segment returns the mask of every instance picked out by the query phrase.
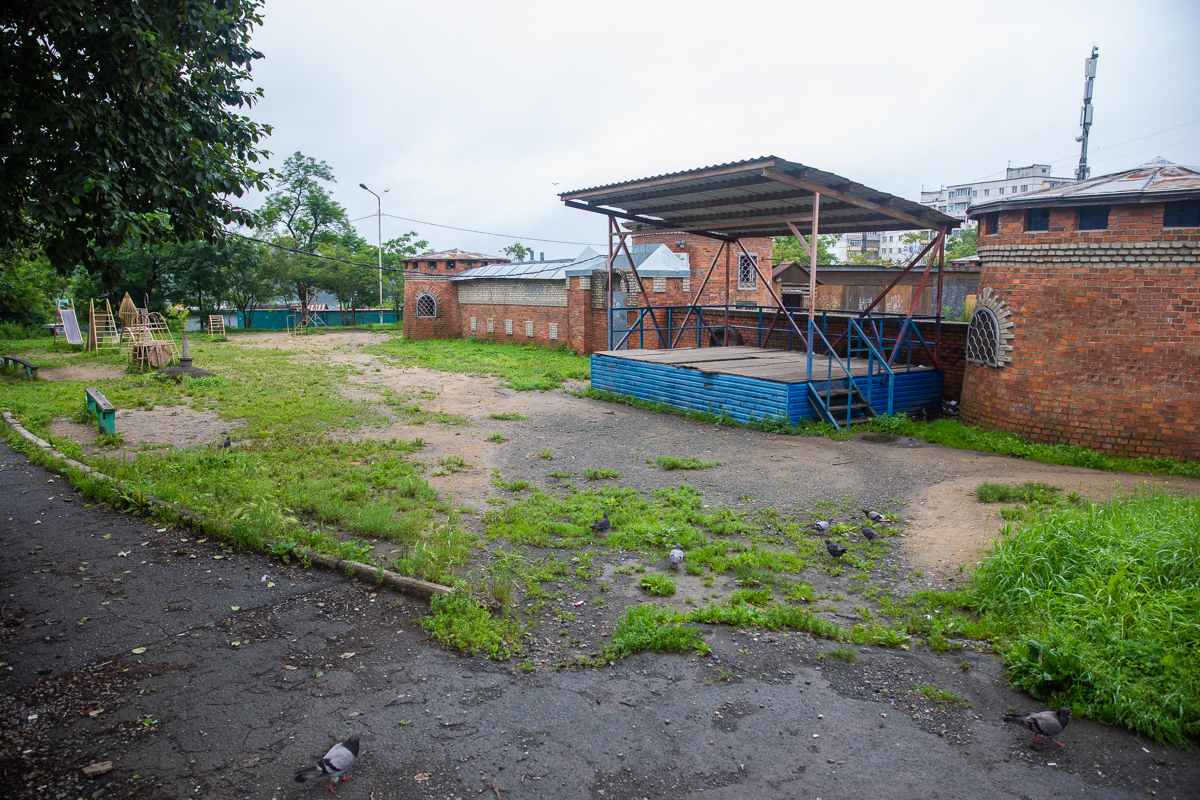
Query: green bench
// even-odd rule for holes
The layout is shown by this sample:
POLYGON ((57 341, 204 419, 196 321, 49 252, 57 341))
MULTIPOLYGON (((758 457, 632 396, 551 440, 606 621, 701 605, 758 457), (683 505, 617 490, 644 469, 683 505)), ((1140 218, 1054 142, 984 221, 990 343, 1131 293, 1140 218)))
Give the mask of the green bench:
POLYGON ((88 409, 96 413, 98 428, 101 433, 115 435, 115 408, 96 388, 88 388, 85 390, 88 409))
POLYGON ((2 355, 4 367, 15 369, 19 366, 24 368, 26 373, 33 378, 37 378, 38 367, 24 359, 13 355, 2 355))

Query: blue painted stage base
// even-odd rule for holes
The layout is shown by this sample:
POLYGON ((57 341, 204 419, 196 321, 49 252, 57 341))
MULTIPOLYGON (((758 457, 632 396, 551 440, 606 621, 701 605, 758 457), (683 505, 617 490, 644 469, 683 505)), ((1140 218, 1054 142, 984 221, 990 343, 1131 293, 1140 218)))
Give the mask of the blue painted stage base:
MULTIPOLYGON (((596 389, 651 402, 659 402, 681 409, 727 415, 742 423, 785 417, 790 424, 803 419, 816 420, 821 418, 810 402, 806 381, 791 383, 705 372, 692 368, 630 360, 603 355, 591 355, 591 384, 596 389)), ((894 375, 893 413, 940 412, 944 377, 935 369, 929 368, 894 375)), ((872 387, 872 405, 878 414, 886 413, 887 402, 883 379, 877 376, 872 387)), ((868 377, 855 378, 855 382, 865 398, 868 392, 868 377)), ((814 385, 823 386, 824 381, 813 380, 814 385)))

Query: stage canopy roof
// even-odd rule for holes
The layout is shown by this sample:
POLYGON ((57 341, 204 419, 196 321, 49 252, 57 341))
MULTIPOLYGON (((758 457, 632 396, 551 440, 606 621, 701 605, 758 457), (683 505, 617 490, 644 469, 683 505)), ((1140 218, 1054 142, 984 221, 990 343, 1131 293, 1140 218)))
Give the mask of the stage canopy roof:
POLYGON ((923 229, 948 231, 959 226, 961 221, 928 207, 863 185, 829 172, 771 156, 562 193, 560 197, 568 206, 604 214, 629 222, 634 229, 696 232, 726 239, 793 235, 789 222, 805 235, 811 235, 815 192, 821 195, 817 224, 818 234, 832 234, 923 229))

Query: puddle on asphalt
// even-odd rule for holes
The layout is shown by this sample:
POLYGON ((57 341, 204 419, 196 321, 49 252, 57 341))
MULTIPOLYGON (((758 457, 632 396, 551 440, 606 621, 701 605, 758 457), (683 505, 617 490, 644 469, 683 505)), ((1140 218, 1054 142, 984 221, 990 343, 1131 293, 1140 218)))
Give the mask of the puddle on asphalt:
POLYGON ((859 440, 872 443, 892 443, 896 441, 898 437, 883 433, 868 433, 860 435, 859 440))

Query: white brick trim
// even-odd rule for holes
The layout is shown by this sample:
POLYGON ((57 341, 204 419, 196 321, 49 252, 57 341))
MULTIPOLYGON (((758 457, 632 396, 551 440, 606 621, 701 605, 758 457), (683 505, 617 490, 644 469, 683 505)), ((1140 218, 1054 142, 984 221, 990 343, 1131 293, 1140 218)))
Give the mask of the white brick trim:
POLYGON ((558 340, 558 323, 549 323, 549 338, 552 340, 558 340))
POLYGON ((525 335, 529 338, 533 338, 534 334, 534 321, 525 321, 525 335))

